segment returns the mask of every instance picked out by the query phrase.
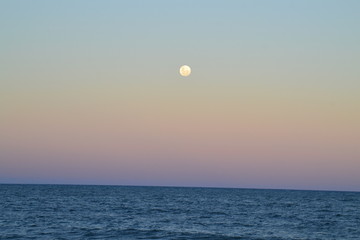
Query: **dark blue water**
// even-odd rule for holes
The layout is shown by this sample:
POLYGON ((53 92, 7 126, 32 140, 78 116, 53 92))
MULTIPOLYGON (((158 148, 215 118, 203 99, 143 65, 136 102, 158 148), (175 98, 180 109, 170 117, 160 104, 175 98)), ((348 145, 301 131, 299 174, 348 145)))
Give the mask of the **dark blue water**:
POLYGON ((255 239, 259 240, 266 239, 272 240, 311 239, 360 239, 360 193, 342 192, 268 190, 234 189, 195 188, 149 187, 95 186, 47 185, 0 185, 0 239, 185 239, 255 239))

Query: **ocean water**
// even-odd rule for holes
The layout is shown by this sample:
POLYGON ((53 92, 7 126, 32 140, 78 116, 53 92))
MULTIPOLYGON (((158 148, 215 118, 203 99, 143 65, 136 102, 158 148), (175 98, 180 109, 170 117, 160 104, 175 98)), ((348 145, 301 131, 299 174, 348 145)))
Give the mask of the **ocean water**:
POLYGON ((0 184, 0 239, 185 239, 236 239, 263 240, 322 239, 326 240, 355 239, 360 239, 360 193, 349 192, 270 190, 240 189, 201 188, 155 187, 97 186, 55 185, 12 185, 0 184))

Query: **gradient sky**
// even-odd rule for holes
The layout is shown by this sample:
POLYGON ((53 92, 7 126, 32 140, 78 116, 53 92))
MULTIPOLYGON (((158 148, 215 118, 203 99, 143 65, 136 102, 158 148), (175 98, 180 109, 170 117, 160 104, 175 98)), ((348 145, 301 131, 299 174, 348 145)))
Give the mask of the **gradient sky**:
POLYGON ((4 0, 0 3, 0 183, 50 183, 187 186, 311 189, 360 191, 360 1, 343 0, 291 1, 183 1, 69 1, 30 1, 4 0), (192 66, 192 75, 186 78, 180 76, 177 69, 184 64, 192 66))

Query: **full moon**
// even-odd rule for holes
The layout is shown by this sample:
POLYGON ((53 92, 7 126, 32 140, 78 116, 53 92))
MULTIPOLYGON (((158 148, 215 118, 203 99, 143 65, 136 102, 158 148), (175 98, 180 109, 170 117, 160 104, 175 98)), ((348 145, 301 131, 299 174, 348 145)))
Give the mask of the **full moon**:
POLYGON ((181 76, 187 77, 188 76, 191 74, 191 68, 189 66, 185 65, 181 66, 179 71, 181 76))

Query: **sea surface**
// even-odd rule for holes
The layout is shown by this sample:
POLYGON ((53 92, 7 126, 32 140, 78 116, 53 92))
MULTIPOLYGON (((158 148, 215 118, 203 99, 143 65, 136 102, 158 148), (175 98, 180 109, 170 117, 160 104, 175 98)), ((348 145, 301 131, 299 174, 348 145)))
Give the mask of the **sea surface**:
POLYGON ((0 239, 141 239, 228 239, 261 240, 306 240, 325 239, 323 240, 360 239, 360 192, 350 192, 271 190, 203 188, 159 187, 102 186, 52 185, 14 185, 0 184, 0 239))

